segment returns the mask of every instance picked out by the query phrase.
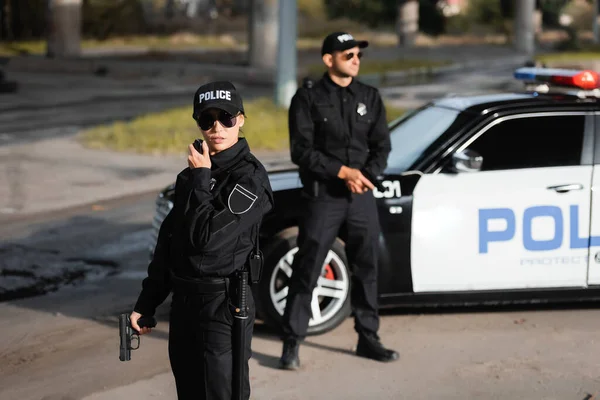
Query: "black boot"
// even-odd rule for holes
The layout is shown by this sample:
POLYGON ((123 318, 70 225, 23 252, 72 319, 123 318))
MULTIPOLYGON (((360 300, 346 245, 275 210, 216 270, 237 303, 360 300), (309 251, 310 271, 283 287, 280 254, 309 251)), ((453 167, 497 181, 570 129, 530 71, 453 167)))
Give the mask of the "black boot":
POLYGON ((282 355, 279 361, 279 368, 289 370, 297 370, 300 366, 298 354, 299 346, 298 340, 292 338, 284 340, 282 355))
POLYGON ((359 356, 379 361, 386 362, 394 361, 399 359, 399 355, 396 351, 384 348, 380 341, 378 335, 374 334, 359 334, 359 338, 356 353, 359 356))

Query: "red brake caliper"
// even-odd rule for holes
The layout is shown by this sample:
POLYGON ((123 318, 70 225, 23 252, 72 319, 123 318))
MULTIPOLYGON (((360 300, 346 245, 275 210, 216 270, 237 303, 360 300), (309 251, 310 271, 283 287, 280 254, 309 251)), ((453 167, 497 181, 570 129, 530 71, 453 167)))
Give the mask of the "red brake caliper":
POLYGON ((329 264, 328 263, 325 267, 325 271, 324 278, 326 279, 335 280, 335 276, 333 270, 329 264))

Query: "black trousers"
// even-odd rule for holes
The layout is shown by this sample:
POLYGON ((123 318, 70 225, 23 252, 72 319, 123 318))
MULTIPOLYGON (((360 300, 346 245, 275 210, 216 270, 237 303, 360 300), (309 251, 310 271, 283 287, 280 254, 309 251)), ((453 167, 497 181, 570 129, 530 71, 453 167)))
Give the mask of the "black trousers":
POLYGON ((299 250, 296 254, 292 266, 293 271, 290 281, 283 321, 283 339, 292 338, 302 340, 306 336, 309 320, 312 316, 311 307, 312 293, 321 274, 325 259, 338 234, 341 227, 345 225, 347 232, 346 253, 352 275, 351 290, 351 303, 355 320, 355 330, 359 333, 377 333, 379 328, 377 279, 379 222, 375 199, 370 191, 361 195, 354 194, 344 197, 332 197, 328 195, 307 199, 305 214, 300 223, 298 241, 299 250))
MULTIPOLYGON (((169 346, 169 357, 179 400, 231 400, 233 364, 232 351, 232 331, 234 319, 230 310, 231 300, 226 292, 203 294, 183 294, 174 292, 170 315, 169 346)), ((246 321, 246 335, 244 393, 244 399, 249 399, 251 393, 249 378, 248 362, 251 356, 251 341, 255 318, 255 306, 251 291, 248 290, 249 317, 246 321)))

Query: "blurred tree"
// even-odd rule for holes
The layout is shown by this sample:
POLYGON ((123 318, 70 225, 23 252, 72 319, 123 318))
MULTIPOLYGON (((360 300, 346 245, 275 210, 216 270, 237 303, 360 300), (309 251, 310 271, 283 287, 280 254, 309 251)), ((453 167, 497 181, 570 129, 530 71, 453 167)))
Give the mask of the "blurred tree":
POLYGON ((114 35, 125 35, 146 33, 147 27, 144 10, 140 0, 85 0, 83 6, 83 16, 82 29, 85 36, 94 38, 104 40, 114 35))
POLYGON ((367 24, 368 26, 373 27, 384 25, 393 26, 395 22, 397 10, 397 0, 382 0, 378 1, 368 0, 324 0, 327 14, 330 19, 334 19, 346 17, 346 18, 367 24))
POLYGON ((0 39, 15 40, 22 40, 42 37, 44 33, 45 7, 45 0, 0 0, 0 39))
POLYGON ((9 31, 8 26, 7 12, 8 8, 8 3, 4 0, 0 0, 0 40, 4 40, 8 39, 8 35, 9 31))
POLYGON ((562 8, 567 4, 569 0, 541 0, 539 5, 542 12, 542 22, 544 26, 551 28, 557 28, 561 27, 559 20, 562 8))
POLYGON ((298 14, 315 19, 324 19, 326 15, 325 5, 323 0, 297 0, 297 4, 298 14))
POLYGON ((512 0, 502 0, 498 1, 482 0, 470 0, 467 9, 467 14, 470 19, 477 24, 491 26, 497 29, 501 29, 503 25, 504 15, 510 15, 512 12, 512 0))
POLYGON ((437 0, 419 0, 419 31, 423 32, 429 35, 436 36, 445 32, 446 19, 441 9, 437 5, 437 0))
MULTIPOLYGON (((372 28, 386 27, 395 27, 400 6, 407 0, 381 0, 377 1, 369 0, 324 0, 325 10, 327 15, 330 19, 347 18, 366 25, 372 28)), ((419 31, 432 35, 436 35, 442 33, 444 29, 444 18, 442 13, 436 6, 437 0, 417 0, 419 5, 418 8, 418 27, 419 31)))

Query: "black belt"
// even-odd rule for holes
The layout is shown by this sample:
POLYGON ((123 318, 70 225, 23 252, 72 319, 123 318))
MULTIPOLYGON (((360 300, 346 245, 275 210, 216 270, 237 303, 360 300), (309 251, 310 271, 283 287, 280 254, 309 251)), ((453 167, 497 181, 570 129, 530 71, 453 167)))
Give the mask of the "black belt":
POLYGON ((214 277, 198 278, 184 278, 178 277, 171 272, 171 280, 174 291, 190 294, 195 293, 215 293, 226 292, 228 288, 228 278, 218 278, 214 277))

